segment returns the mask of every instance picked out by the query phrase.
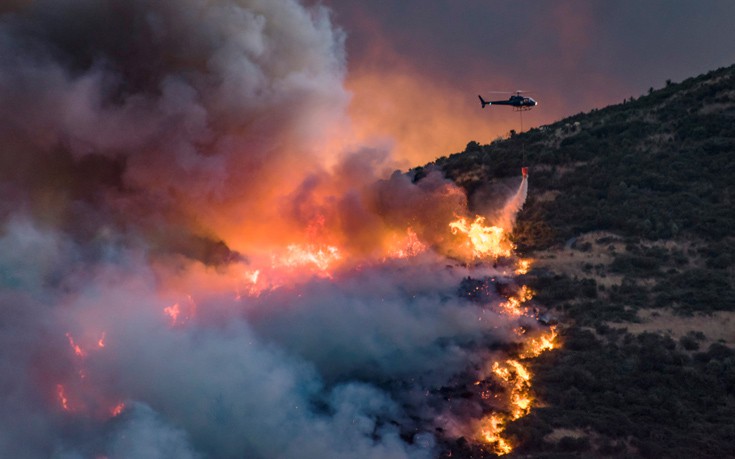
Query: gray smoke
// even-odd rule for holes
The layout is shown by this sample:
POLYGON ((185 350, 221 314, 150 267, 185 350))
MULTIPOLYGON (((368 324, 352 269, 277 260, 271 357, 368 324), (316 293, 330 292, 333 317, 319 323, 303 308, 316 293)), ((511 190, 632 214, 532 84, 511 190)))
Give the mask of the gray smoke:
POLYGON ((471 271, 449 263, 442 253, 447 219, 466 211, 466 197, 435 171, 416 183, 401 173, 379 181, 388 159, 366 148, 338 159, 330 170, 325 146, 334 133, 350 127, 345 115, 343 35, 322 7, 307 8, 294 0, 35 0, 0 5, 0 388, 0 456, 18 458, 426 458, 438 455, 435 418, 451 411, 438 390, 484 364, 491 347, 511 341, 516 322, 456 296, 457 285, 471 271), (308 276, 256 296, 238 295, 233 280, 250 261, 227 246, 239 227, 247 228, 238 247, 254 248, 269 231, 259 220, 306 224, 321 215, 352 254, 365 254, 328 278, 308 276), (382 241, 375 234, 409 226, 434 248, 413 259, 382 261, 373 256, 382 241))

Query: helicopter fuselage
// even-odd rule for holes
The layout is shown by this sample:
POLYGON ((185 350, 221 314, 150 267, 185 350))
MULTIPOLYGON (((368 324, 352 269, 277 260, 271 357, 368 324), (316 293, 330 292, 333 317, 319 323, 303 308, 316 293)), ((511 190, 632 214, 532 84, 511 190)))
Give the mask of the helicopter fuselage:
POLYGON ((500 105, 511 106, 516 108, 525 110, 529 110, 539 104, 534 99, 516 94, 511 96, 506 100, 490 101, 486 101, 480 96, 478 96, 481 102, 482 108, 485 108, 486 105, 500 105))

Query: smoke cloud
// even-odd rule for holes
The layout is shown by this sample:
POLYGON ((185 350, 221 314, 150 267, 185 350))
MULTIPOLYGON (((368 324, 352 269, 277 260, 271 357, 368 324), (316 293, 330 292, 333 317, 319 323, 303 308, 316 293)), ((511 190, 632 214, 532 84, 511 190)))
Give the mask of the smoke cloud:
POLYGON ((438 390, 481 368, 491 352, 512 342, 520 321, 457 296, 457 286, 467 275, 500 275, 490 267, 471 269, 455 262, 472 258, 448 230, 450 220, 471 214, 465 194, 435 170, 420 178, 394 172, 391 156, 375 144, 353 145, 347 109, 351 95, 342 87, 345 74, 344 37, 323 7, 306 7, 294 0, 104 0, 16 1, 0 8, 0 194, 0 456, 20 458, 427 458, 437 456, 441 420, 458 416, 438 390))

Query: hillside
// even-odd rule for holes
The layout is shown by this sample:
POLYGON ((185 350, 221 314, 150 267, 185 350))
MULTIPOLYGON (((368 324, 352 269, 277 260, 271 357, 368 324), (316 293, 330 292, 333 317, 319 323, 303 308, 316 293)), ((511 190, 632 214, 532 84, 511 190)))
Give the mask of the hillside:
MULTIPOLYGON (((528 201, 519 216, 514 238, 521 252, 537 261, 525 280, 537 291, 536 301, 554 310, 563 325, 564 349, 541 357, 535 365, 537 395, 546 405, 508 428, 521 446, 512 454, 526 457, 734 457, 735 429, 735 297, 735 217, 732 200, 735 183, 735 65, 653 91, 617 105, 578 115, 483 146, 471 141, 464 151, 411 171, 417 181, 427 168, 438 167, 476 198, 482 198, 483 191, 519 175, 524 150, 530 172, 528 201)), ((467 457, 483 457, 476 450, 467 457)))

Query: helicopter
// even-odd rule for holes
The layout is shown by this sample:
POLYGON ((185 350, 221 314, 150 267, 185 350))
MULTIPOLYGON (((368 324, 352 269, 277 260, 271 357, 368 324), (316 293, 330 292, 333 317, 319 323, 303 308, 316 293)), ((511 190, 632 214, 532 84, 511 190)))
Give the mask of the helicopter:
POLYGON ((487 101, 482 98, 482 96, 478 95, 483 109, 484 109, 486 105, 505 105, 514 107, 517 110, 524 111, 532 109, 534 106, 538 105, 538 102, 531 98, 527 97, 521 95, 523 91, 516 91, 516 93, 510 96, 508 100, 492 101, 487 101))

